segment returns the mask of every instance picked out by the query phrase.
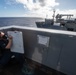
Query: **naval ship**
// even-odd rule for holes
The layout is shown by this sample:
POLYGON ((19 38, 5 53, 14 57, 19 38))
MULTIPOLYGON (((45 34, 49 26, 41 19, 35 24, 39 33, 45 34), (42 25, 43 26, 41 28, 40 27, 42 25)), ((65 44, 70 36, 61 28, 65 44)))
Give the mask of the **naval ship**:
POLYGON ((15 61, 17 60, 10 61, 6 66, 2 72, 0 72, 0 75, 76 75, 76 32, 72 31, 61 30, 41 28, 26 27, 18 26, 9 26, 5 27, 0 27, 0 31, 2 31, 6 33, 9 31, 18 31, 22 32, 23 36, 23 41, 24 53, 23 55, 25 60, 23 64, 21 65, 20 65, 15 61))
POLYGON ((57 14, 55 17, 55 12, 54 10, 53 19, 49 19, 45 18, 45 20, 41 22, 36 22, 36 26, 39 28, 43 28, 54 29, 63 30, 76 31, 76 19, 72 19, 73 14, 57 14), (66 17, 66 19, 62 18, 65 17, 66 17))

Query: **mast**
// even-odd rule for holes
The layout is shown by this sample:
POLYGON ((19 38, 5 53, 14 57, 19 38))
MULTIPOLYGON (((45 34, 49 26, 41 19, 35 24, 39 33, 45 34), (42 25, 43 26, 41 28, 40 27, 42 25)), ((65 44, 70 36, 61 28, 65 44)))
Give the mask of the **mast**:
POLYGON ((55 19, 55 9, 53 9, 53 22, 55 19))

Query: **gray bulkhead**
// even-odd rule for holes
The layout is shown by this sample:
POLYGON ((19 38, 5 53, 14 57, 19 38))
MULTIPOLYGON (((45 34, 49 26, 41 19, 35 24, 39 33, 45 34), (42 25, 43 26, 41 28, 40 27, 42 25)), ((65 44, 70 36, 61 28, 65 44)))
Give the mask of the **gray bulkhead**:
POLYGON ((8 31, 9 29, 12 30, 22 31, 23 33, 23 39, 24 45, 25 55, 26 57, 35 61, 42 64, 54 69, 64 73, 68 75, 76 75, 76 32, 66 31, 59 30, 45 29, 36 28, 20 27, 11 27, 11 29, 6 28, 8 31), (47 38, 49 37, 47 44, 48 45, 42 44, 40 44, 39 41, 42 41, 44 43, 42 38, 44 37, 45 39, 45 37, 47 38), (38 38, 42 37, 41 38, 41 39, 38 38))

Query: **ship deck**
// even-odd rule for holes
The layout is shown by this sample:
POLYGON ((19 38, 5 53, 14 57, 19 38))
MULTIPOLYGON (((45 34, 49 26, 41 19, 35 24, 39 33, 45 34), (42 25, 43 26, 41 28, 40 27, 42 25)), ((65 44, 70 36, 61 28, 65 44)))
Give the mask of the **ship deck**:
POLYGON ((26 63, 25 61, 23 64, 19 64, 18 62, 15 61, 15 59, 12 60, 10 60, 10 62, 7 64, 7 66, 6 66, 2 69, 2 71, 0 72, 0 75, 47 75, 48 74, 40 70, 38 68, 34 68, 32 67, 32 70, 31 70, 31 66, 29 66, 29 69, 27 69, 28 70, 28 73, 26 72, 26 68, 28 68, 28 66, 27 66, 29 63, 27 63, 27 65, 24 66, 27 66, 27 67, 22 66, 24 65, 24 63, 26 63), (25 68, 25 69, 22 69, 25 68), (23 70, 25 70, 23 71, 23 70), (25 71, 25 72, 24 72, 25 71))
POLYGON ((66 75, 64 74, 59 72, 48 68, 42 65, 28 59, 25 59, 24 63, 23 64, 19 64, 18 61, 17 63, 15 59, 14 59, 10 60, 10 61, 3 69, 0 73, 0 75, 66 75), (25 68, 25 66, 26 66, 26 67, 25 68))

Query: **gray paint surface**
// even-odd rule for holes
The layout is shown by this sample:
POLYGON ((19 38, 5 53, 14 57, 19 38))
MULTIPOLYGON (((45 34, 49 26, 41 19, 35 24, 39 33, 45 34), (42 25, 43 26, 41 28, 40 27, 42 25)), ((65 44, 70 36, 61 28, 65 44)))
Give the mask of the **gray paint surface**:
POLYGON ((25 54, 26 57, 31 59, 37 62, 45 65, 49 67, 64 73, 68 75, 76 75, 76 32, 70 32, 62 31, 58 32, 60 31, 57 32, 53 30, 45 31, 42 29, 43 30, 33 29, 35 30, 28 28, 29 29, 25 28, 19 28, 21 27, 17 28, 18 27, 14 28, 16 27, 12 28, 12 30, 15 30, 22 31, 23 35, 23 40, 24 44, 25 54), (43 45, 38 44, 37 35, 41 35, 50 37, 49 47, 46 47, 43 45))
POLYGON ((62 50, 60 57, 60 61, 59 59, 60 65, 60 71, 65 72, 63 73, 68 73, 70 75, 76 75, 76 37, 68 37, 67 35, 66 39, 64 36, 63 40, 64 38, 64 42, 62 50))

